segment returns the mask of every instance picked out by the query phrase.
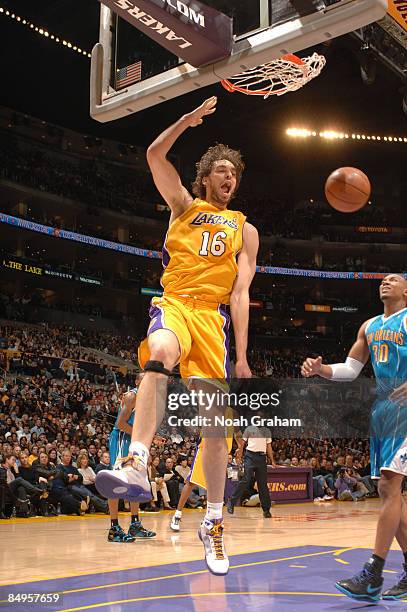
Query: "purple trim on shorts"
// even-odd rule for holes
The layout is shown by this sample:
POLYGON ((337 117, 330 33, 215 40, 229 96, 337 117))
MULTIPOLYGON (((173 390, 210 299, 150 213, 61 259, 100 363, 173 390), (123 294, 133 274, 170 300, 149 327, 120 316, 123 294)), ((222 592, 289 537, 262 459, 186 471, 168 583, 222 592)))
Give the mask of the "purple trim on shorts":
MULTIPOLYGON (((199 447, 202 440, 200 437, 199 439, 196 446, 194 455, 192 463, 190 467, 191 470, 190 473, 186 479, 186 481, 191 482, 191 478, 195 464, 199 450, 199 447)), ((193 482, 192 480, 192 484, 197 484, 193 482)))
POLYGON ((156 318, 156 320, 153 324, 153 325, 149 327, 148 334, 148 335, 158 330, 159 329, 163 329, 164 327, 163 316, 163 312, 161 308, 156 305, 151 305, 149 310, 149 314, 151 321, 155 318, 156 318))
POLYGON ((164 241, 162 249, 162 265, 165 269, 168 265, 170 260, 170 255, 166 247, 166 243, 167 239, 168 231, 167 232, 164 241))
POLYGON ((226 376, 227 381, 229 381, 231 372, 230 371, 230 351, 229 347, 230 339, 229 331, 230 321, 230 316, 227 311, 225 304, 221 304, 218 309, 218 311, 224 319, 224 324, 223 322, 222 330, 224 334, 224 338, 225 356, 224 365, 226 376))

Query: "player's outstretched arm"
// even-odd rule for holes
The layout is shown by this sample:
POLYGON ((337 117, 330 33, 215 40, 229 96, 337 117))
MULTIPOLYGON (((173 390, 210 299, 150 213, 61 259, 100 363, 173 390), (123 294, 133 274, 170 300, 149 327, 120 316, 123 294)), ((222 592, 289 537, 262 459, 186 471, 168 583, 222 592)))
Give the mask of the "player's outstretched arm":
POLYGON ((249 290, 251 283, 256 271, 256 261, 259 244, 258 232, 254 226, 246 222, 243 228, 243 244, 238 261, 238 271, 236 280, 231 294, 230 301, 231 314, 234 331, 236 346, 236 369, 235 373, 237 378, 247 378, 251 376, 250 369, 247 362, 248 325, 249 321, 249 290))
POLYGON ((172 213, 171 220, 182 214, 190 205, 193 199, 187 189, 183 186, 178 173, 166 156, 179 136, 190 127, 195 127, 203 123, 203 118, 207 115, 213 114, 216 110, 217 97, 211 97, 203 102, 200 106, 193 111, 182 116, 176 123, 172 125, 156 138, 147 151, 147 160, 152 173, 155 184, 158 190, 171 209, 172 213))
POLYGON ((324 378, 330 379, 334 381, 351 381, 357 378, 369 358, 369 350, 365 334, 366 327, 369 321, 366 321, 360 328, 355 342, 352 347, 345 362, 336 364, 322 364, 322 356, 315 359, 311 358, 307 358, 303 363, 301 368, 301 372, 304 377, 311 377, 317 375, 324 378))

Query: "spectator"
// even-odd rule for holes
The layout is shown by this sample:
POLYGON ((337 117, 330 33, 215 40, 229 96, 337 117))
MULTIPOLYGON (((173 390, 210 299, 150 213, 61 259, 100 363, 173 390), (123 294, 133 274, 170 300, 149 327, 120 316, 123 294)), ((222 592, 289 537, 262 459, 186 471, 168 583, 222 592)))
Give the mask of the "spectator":
POLYGON ((62 462, 57 467, 56 475, 53 481, 51 498, 61 505, 62 512, 66 514, 74 514, 83 515, 89 506, 90 500, 90 496, 86 496, 85 499, 80 495, 75 494, 70 485, 74 481, 79 479, 80 475, 76 474, 71 465, 71 455, 70 451, 66 450, 62 452, 62 462))
POLYGON ((334 482, 334 478, 332 462, 325 458, 321 460, 321 464, 319 470, 319 474, 322 475, 327 483, 330 490, 333 491, 335 490, 334 482))
POLYGON ((95 481, 96 475, 93 469, 89 465, 89 461, 86 451, 79 454, 76 462, 77 468, 82 477, 83 481, 83 485, 96 496, 100 495, 99 494, 95 486, 95 481))
POLYGON ((56 466, 50 462, 49 457, 45 451, 40 451, 38 459, 33 462, 32 468, 35 469, 39 476, 45 478, 47 482, 51 481, 56 474, 56 466))
POLYGON ((55 448, 51 448, 48 454, 49 461, 49 465, 51 469, 55 469, 58 463, 58 460, 57 451, 55 448))
MULTIPOLYGON (((189 481, 187 480, 191 473, 191 469, 188 465, 187 458, 185 455, 179 455, 179 464, 175 466, 175 470, 179 475, 180 479, 179 486, 179 492, 180 496, 185 485, 189 481)), ((193 508, 202 507, 201 498, 193 488, 185 505, 188 507, 193 508)), ((200 489, 197 486, 197 491, 200 489)))
POLYGON ((40 418, 38 418, 37 420, 36 418, 35 424, 31 429, 31 434, 35 433, 39 436, 45 431, 42 425, 42 422, 40 418))
POLYGON ((99 462, 98 460, 96 447, 94 443, 93 443, 89 445, 88 453, 89 465, 94 469, 99 462))
POLYGON ((313 495, 314 501, 328 501, 333 499, 333 495, 331 495, 328 485, 325 479, 322 475, 319 475, 315 472, 319 472, 319 467, 317 459, 314 457, 310 460, 309 464, 312 469, 313 487, 313 495))
POLYGON ((96 467, 94 471, 96 475, 100 470, 105 469, 111 469, 110 460, 110 456, 108 451, 104 451, 101 455, 100 462, 96 467))
POLYGON ((28 458, 28 460, 30 465, 39 458, 39 450, 38 446, 34 445, 33 445, 31 449, 31 453, 28 458))
POLYGON ((83 477, 75 466, 72 465, 72 455, 70 451, 65 450, 62 454, 62 464, 58 468, 63 470, 68 478, 68 488, 70 488, 73 494, 85 501, 89 504, 89 498, 92 505, 93 505, 96 511, 106 513, 108 509, 107 501, 91 491, 83 484, 83 477))
POLYGON ((21 464, 19 468, 19 475, 26 481, 35 487, 37 487, 43 492, 40 494, 31 494, 30 499, 34 510, 35 510, 40 514, 47 517, 49 513, 48 503, 47 499, 49 495, 48 490, 48 480, 37 466, 30 465, 30 459, 27 451, 23 451, 20 455, 21 464))
POLYGON ((157 506, 158 500, 158 493, 160 493, 163 501, 163 505, 164 509, 171 509, 170 503, 170 499, 166 483, 164 480, 164 477, 159 475, 158 468, 160 460, 158 456, 153 459, 149 457, 148 471, 153 497, 147 509, 153 511, 160 510, 157 506))
POLYGON ((360 491, 366 497, 370 496, 375 493, 375 488, 370 477, 366 476, 361 476, 356 467, 359 466, 359 463, 355 464, 352 456, 351 458, 352 462, 348 461, 348 457, 346 457, 346 467, 352 472, 352 476, 356 479, 357 482, 355 490, 360 491))
POLYGON ((180 479, 179 474, 175 471, 173 459, 170 457, 166 458, 164 466, 159 466, 158 471, 158 476, 163 478, 167 488, 170 500, 170 505, 172 508, 176 508, 178 504, 179 498, 179 485, 180 479))
POLYGON ((44 491, 39 487, 24 479, 19 473, 19 469, 16 465, 15 457, 12 455, 7 455, 4 459, 2 467, 6 470, 7 476, 7 484, 16 504, 17 515, 24 517, 27 517, 30 513, 30 497, 35 497, 39 498, 44 495, 44 491))

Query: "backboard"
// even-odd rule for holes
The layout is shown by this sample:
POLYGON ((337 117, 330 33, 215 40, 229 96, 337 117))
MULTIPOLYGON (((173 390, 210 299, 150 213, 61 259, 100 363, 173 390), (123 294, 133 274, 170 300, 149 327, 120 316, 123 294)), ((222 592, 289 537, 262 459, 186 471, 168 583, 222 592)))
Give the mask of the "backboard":
POLYGON ((380 19, 386 14, 387 0, 234 0, 206 0, 202 3, 194 0, 102 0, 107 4, 101 4, 99 41, 92 50, 91 75, 91 117, 102 122, 114 120, 227 78, 288 53, 293 53, 355 30, 380 19), (133 26, 135 16, 157 34, 157 32, 178 41, 177 51, 173 52, 166 49, 150 36, 133 26), (200 66, 197 59, 194 65, 185 61, 185 54, 191 50, 195 34, 197 50, 203 58, 200 66), (175 36, 176 28, 167 26, 165 18, 171 19, 173 24, 179 20, 185 37, 175 36), (219 44, 225 48, 211 53, 209 47, 217 35, 219 44), (209 63, 205 63, 205 39, 208 46, 209 63), (228 35, 228 24, 230 24, 230 44, 226 39, 228 35), (164 17, 154 18, 159 10, 164 17), (191 28, 191 38, 184 34, 191 28), (189 45, 190 49, 180 49, 189 45), (149 4, 151 16, 147 11, 149 4))

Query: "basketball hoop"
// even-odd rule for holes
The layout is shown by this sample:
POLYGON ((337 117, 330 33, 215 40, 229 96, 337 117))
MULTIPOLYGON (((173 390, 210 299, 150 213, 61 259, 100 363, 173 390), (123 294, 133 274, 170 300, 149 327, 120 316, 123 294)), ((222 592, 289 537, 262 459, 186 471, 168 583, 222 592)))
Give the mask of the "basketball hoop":
POLYGON ((238 92, 247 95, 254 95, 261 96, 265 99, 272 95, 280 96, 289 92, 298 90, 311 80, 319 75, 326 63, 325 57, 314 52, 312 56, 301 58, 293 54, 289 54, 285 55, 280 58, 246 71, 242 73, 221 81, 222 86, 229 92, 238 92))

